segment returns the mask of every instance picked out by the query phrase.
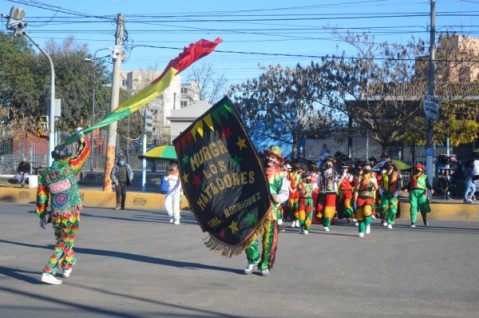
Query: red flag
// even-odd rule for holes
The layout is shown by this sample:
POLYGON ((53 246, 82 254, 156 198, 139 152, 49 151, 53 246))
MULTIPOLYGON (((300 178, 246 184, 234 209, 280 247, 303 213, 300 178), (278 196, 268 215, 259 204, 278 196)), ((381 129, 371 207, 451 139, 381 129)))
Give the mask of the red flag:
POLYGON ((195 43, 191 44, 183 50, 183 52, 175 59, 171 60, 161 75, 151 83, 154 83, 161 80, 165 73, 171 68, 173 68, 177 71, 176 74, 178 74, 184 70, 193 63, 213 51, 217 45, 223 41, 221 38, 216 38, 213 42, 203 39, 200 40, 195 43))

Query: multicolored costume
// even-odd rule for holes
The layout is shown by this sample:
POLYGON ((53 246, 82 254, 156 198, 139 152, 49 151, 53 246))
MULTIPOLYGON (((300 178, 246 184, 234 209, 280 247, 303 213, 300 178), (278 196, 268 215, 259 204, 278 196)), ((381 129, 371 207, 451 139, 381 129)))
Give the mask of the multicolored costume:
POLYGON ((292 222, 292 227, 299 227, 299 213, 298 215, 299 207, 299 202, 300 194, 297 190, 298 185, 301 181, 301 174, 296 166, 295 169, 289 173, 288 177, 289 179, 289 190, 288 209, 289 209, 288 213, 290 218, 292 222))
POLYGON ((363 174, 358 178, 358 183, 356 184, 354 196, 354 202, 356 206, 356 217, 359 224, 358 230, 359 232, 359 237, 364 237, 364 233, 369 234, 370 232, 370 226, 372 217, 373 209, 375 202, 375 194, 378 188, 377 181, 371 174, 371 170, 363 170, 363 174))
POLYGON ((278 239, 278 225, 277 221, 278 211, 281 207, 281 204, 287 200, 289 195, 288 185, 286 173, 282 170, 279 164, 284 161, 281 148, 277 146, 272 146, 264 152, 268 157, 268 166, 265 172, 268 181, 271 198, 271 205, 269 210, 262 225, 262 243, 263 245, 261 257, 259 251, 259 242, 255 238, 252 243, 245 251, 249 265, 243 270, 247 274, 251 274, 257 268, 261 269, 262 275, 265 276, 269 275, 269 271, 272 267, 274 262, 278 239))
POLYGON ((381 213, 387 223, 383 223, 391 230, 393 224, 394 226, 399 202, 398 195, 399 197, 400 184, 402 177, 398 171, 393 170, 393 167, 389 165, 386 165, 386 173, 382 174, 379 191, 381 195, 381 203, 380 207, 381 213))
POLYGON ((428 190, 433 191, 428 181, 428 176, 424 172, 425 168, 422 164, 418 164, 413 167, 413 174, 411 174, 408 187, 409 192, 410 204, 411 227, 415 227, 417 215, 419 209, 423 219, 424 226, 428 226, 427 217, 427 213, 431 211, 428 196, 428 190))
POLYGON ((307 234, 311 227, 313 215, 313 202, 312 195, 314 186, 311 182, 311 176, 307 173, 303 175, 303 180, 298 186, 298 190, 300 194, 299 206, 299 210, 298 214, 300 227, 303 234, 307 234))
POLYGON ((338 218, 342 219, 343 218, 353 218, 353 210, 351 202, 353 198, 353 189, 354 179, 352 175, 346 171, 339 177, 338 186, 338 203, 337 207, 338 213, 338 218))
MULTIPOLYGON (((52 157, 55 159, 50 167, 43 169, 40 175, 37 193, 36 213, 40 217, 41 227, 48 213, 48 219, 53 225, 56 243, 54 251, 43 270, 43 273, 55 275, 59 267, 64 270, 71 270, 76 261, 75 255, 73 249, 75 237, 79 227, 80 217, 80 211, 82 207, 82 201, 80 197, 76 180, 76 176, 80 171, 90 152, 90 145, 88 139, 84 138, 83 133, 80 133, 77 150, 73 157, 64 145, 58 145, 52 153, 52 157), (50 212, 47 211, 50 204, 50 212)), ((47 283, 58 284, 54 282, 47 283)))
POLYGON ((318 177, 317 181, 319 189, 319 193, 317 203, 317 217, 322 219, 322 223, 325 231, 329 231, 329 227, 332 219, 336 213, 337 187, 338 175, 333 169, 331 164, 331 167, 321 173, 318 177))

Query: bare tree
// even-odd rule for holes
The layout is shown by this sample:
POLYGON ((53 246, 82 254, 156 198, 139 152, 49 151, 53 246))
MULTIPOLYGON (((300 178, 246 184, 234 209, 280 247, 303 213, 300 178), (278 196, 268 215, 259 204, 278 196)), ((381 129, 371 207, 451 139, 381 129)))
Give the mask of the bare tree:
POLYGON ((401 143, 405 132, 416 128, 411 124, 415 118, 423 116, 422 109, 418 106, 422 95, 410 95, 408 88, 411 84, 414 74, 414 61, 425 49, 423 41, 412 39, 408 44, 386 43, 376 44, 373 38, 366 34, 348 33, 340 38, 357 50, 356 56, 348 56, 344 53, 326 58, 323 64, 316 65, 317 71, 324 73, 323 77, 328 79, 328 96, 331 106, 347 115, 349 119, 349 135, 369 133, 384 148, 401 143))
POLYGON ((315 123, 315 127, 328 124, 332 117, 324 104, 325 93, 321 83, 325 83, 324 79, 317 77, 321 74, 311 67, 303 67, 299 65, 293 68, 285 68, 278 66, 269 66, 259 78, 250 80, 240 84, 232 86, 230 94, 234 99, 236 104, 240 105, 238 109, 244 123, 251 132, 264 132, 264 135, 284 143, 292 143, 293 149, 293 155, 297 152, 299 140, 305 136, 305 132, 311 128, 311 123, 315 123))
POLYGON ((196 97, 199 97, 200 100, 206 101, 211 104, 215 103, 217 101, 227 93, 228 87, 228 81, 225 76, 221 74, 217 74, 214 70, 211 64, 201 64, 201 67, 193 67, 189 76, 188 80, 197 84, 199 96, 189 96, 193 100, 197 100, 196 97))

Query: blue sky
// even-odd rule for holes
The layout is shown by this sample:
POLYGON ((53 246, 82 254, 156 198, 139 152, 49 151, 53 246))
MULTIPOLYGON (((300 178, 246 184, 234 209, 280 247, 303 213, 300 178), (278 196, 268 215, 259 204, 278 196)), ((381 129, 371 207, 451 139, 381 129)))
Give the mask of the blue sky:
MULTIPOLYGON (((193 0, 171 1, 128 0, 116 1, 99 0, 63 1, 58 0, 20 1, 5 0, 0 3, 0 12, 8 14, 12 6, 22 7, 26 12, 27 32, 42 45, 48 40, 59 42, 72 35, 81 43, 87 43, 91 53, 98 49, 114 46, 115 19, 118 13, 125 14, 127 33, 127 59, 122 66, 122 70, 145 69, 163 69, 169 60, 175 57, 183 47, 201 38, 212 39, 220 37, 225 41, 217 47, 217 51, 199 62, 212 66, 216 73, 224 75, 232 85, 260 75, 259 65, 275 65, 292 66, 297 63, 306 64, 326 54, 334 54, 339 49, 354 53, 331 33, 325 26, 338 27, 341 32, 348 28, 358 32, 368 31, 375 36, 375 42, 406 42, 413 35, 428 40, 429 12, 429 1, 423 0, 286 0, 199 1, 193 0)), ((475 22, 479 13, 479 0, 437 0, 437 28, 439 32, 454 31, 471 36, 478 36, 479 24, 475 22)), ((0 28, 4 33, 6 23, 4 19, 0 28)), ((103 50, 98 56, 109 53, 103 50)), ((187 70, 182 78, 188 76, 187 70)))

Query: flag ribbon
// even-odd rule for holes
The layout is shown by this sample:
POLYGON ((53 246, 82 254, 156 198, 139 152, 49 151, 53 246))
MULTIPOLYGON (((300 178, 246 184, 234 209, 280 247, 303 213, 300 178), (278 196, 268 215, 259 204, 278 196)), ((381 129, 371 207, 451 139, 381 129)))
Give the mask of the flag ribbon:
MULTIPOLYGON (((213 41, 202 39, 186 47, 178 57, 170 61, 160 76, 155 79, 147 86, 140 91, 135 95, 124 102, 117 108, 107 115, 101 120, 93 125, 83 130, 85 135, 95 130, 109 125, 128 116, 141 108, 161 94, 171 85, 173 78, 198 60, 214 51, 217 45, 223 41, 221 38, 217 38, 213 41)), ((72 143, 77 139, 77 135, 72 135, 63 143, 67 145, 72 143)))

